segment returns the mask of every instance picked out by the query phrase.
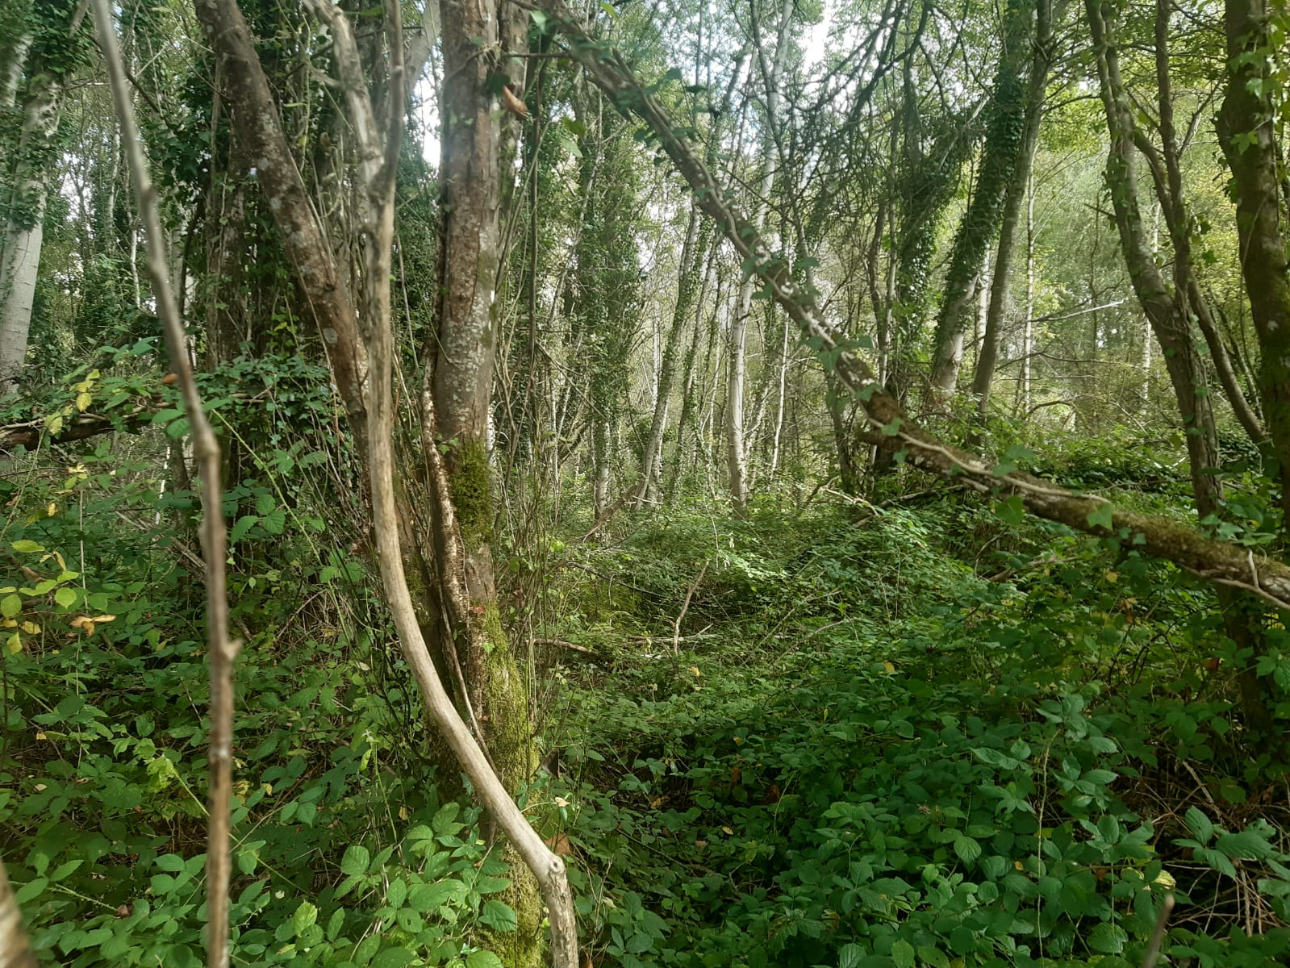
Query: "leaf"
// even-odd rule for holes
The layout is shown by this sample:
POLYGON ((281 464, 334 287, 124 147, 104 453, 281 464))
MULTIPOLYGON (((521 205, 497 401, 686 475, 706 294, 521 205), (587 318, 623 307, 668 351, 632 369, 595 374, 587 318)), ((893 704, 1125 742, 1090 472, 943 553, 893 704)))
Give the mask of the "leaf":
POLYGON ((302 901, 292 916, 292 925, 297 938, 317 922, 318 910, 315 905, 307 901, 302 901))
POLYGON ((479 922, 494 930, 504 932, 513 932, 517 930, 517 919, 514 910, 508 905, 503 902, 493 899, 484 902, 479 917, 479 922))
POLYGON ((12 543, 13 550, 20 553, 39 553, 45 550, 43 546, 33 541, 26 539, 22 539, 12 543))
POLYGON ((230 532, 228 540, 230 545, 234 545, 239 541, 245 537, 250 530, 259 520, 258 515, 245 515, 237 520, 230 532))
POLYGON ((480 950, 474 952, 467 958, 466 963, 467 968, 504 968, 503 963, 498 956, 487 950, 480 950))
POLYGON ((183 870, 184 866, 184 859, 180 856, 176 854, 168 854, 157 857, 155 863, 158 869, 168 872, 177 873, 183 870))
POLYGON ((467 895, 467 889, 461 881, 450 878, 430 884, 423 884, 412 888, 407 899, 408 906, 419 913, 424 913, 432 909, 438 908, 452 901, 460 902, 467 895))
POLYGON ((1193 806, 1188 809, 1185 816, 1186 825, 1200 843, 1205 845, 1213 837, 1214 829, 1213 824, 1199 808, 1193 806))
POLYGON ((77 599, 77 593, 74 589, 67 587, 60 587, 55 591, 54 596, 56 602, 60 607, 69 608, 74 605, 77 599))
POLYGON ((75 405, 78 412, 84 412, 93 403, 93 395, 87 392, 77 393, 75 401, 75 405))
POLYGON ((414 960, 415 956, 413 952, 403 948, 389 948, 379 953, 370 963, 370 968, 403 968, 414 960))
POLYGON ((1090 933, 1088 940, 1089 945, 1096 951, 1105 954, 1118 954, 1122 951, 1127 940, 1127 934, 1124 929, 1115 924, 1104 922, 1097 925, 1090 933))
POLYGON ((838 955, 838 968, 857 968, 864 956, 864 950, 860 945, 853 943, 849 943, 841 948, 838 955))
POLYGON ((881 428, 883 434, 888 437, 894 437, 899 434, 903 423, 903 418, 898 416, 881 428))
POLYGON ((1087 519, 1088 524, 1093 527, 1100 527, 1109 530, 1113 529, 1113 520, 1114 508, 1112 504, 1108 502, 1103 502, 1093 511, 1089 512, 1087 519))
POLYGON ((262 493, 256 497, 255 504, 257 512, 262 515, 266 515, 272 512, 276 507, 276 501, 272 495, 267 493, 262 493))
POLYGON ((351 845, 346 849, 341 862, 341 869, 342 873, 353 876, 366 874, 371 860, 369 851, 366 847, 359 845, 351 845))
POLYGON ((20 597, 15 594, 11 594, 0 600, 0 615, 7 619, 13 619, 21 613, 22 607, 22 602, 20 597))
POLYGON ((893 943, 891 951, 891 956, 897 968, 913 968, 915 961, 915 948, 907 941, 900 939, 893 943))
POLYGON ((955 851, 965 864, 973 864, 981 855, 982 849, 979 843, 973 838, 963 835, 955 839, 954 846, 955 851))
POLYGON ((281 535, 285 529, 286 521, 286 511, 280 507, 260 519, 261 526, 271 535, 281 535))

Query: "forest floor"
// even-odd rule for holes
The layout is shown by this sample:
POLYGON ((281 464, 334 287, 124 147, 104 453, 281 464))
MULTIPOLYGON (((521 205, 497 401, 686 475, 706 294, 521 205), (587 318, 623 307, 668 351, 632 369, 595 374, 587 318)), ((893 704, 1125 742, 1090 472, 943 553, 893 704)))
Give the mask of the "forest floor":
POLYGON ((1166 896, 1176 898, 1163 964, 1266 966, 1290 956, 1285 924, 1290 800, 1283 771, 1245 750, 1205 593, 1179 573, 1049 527, 1008 531, 988 509, 961 504, 952 496, 913 506, 835 506, 802 513, 769 510, 747 522, 681 512, 585 557, 563 607, 569 637, 594 654, 570 652, 568 677, 548 738, 560 751, 569 849, 588 878, 580 884, 596 965, 803 966, 1139 965, 1166 896), (679 643, 673 629, 688 594, 679 643))
MULTIPOLYGON (((1177 899, 1162 963, 1191 967, 1279 964, 1290 956, 1290 805, 1282 759, 1248 737, 1235 710, 1234 648, 1222 638, 1210 591, 1175 569, 1043 523, 1014 523, 953 491, 862 502, 821 492, 761 502, 741 521, 696 503, 640 519, 625 512, 593 542, 552 542, 538 567, 503 558, 504 574, 542 579, 531 616, 545 769, 522 801, 551 846, 569 857, 588 954, 595 966, 812 966, 880 968, 1066 965, 1137 968, 1167 896, 1177 899)), ((5 658, 0 847, 43 960, 71 966, 201 965, 207 694, 200 577, 173 545, 172 507, 128 486, 107 452, 80 465, 72 499, 61 466, 11 492, 7 553, 25 564, 5 658)), ((258 509, 235 545, 234 625, 247 641, 239 658, 233 911, 236 965, 497 967, 486 933, 514 929, 506 868, 481 836, 479 809, 458 804, 427 754, 430 738, 380 605, 359 563, 327 548, 319 521, 249 484, 230 497, 258 509)), ((1179 509, 1172 494, 1125 498, 1179 509)))

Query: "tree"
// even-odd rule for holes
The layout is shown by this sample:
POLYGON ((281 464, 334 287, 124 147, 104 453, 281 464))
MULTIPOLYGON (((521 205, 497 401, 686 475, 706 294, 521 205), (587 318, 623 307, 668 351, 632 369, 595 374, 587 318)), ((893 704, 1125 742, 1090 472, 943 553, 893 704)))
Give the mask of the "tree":
POLYGON ((945 288, 937 318, 931 385, 934 394, 946 398, 954 392, 962 362, 964 334, 972 301, 977 292, 988 248, 996 237, 1012 172, 1023 165, 1028 94, 1025 78, 1035 32, 1035 6, 1023 0, 1010 0, 1005 17, 1003 41, 987 115, 985 143, 973 195, 955 236, 945 288))
POLYGON ((385 4, 386 57, 364 65, 347 17, 325 0, 313 3, 313 13, 331 29, 338 79, 356 139, 357 231, 363 242, 364 261, 349 290, 319 224, 278 121, 277 110, 245 21, 233 0, 197 0, 197 15, 222 67, 228 100, 314 317, 367 474, 376 557, 403 654, 423 695, 427 712, 534 879, 517 885, 511 901, 521 923, 511 955, 515 964, 536 963, 541 914, 534 892, 539 887, 548 904, 556 965, 576 964, 576 932, 563 861, 543 844, 507 792, 527 777, 531 759, 525 690, 499 622, 491 555, 492 502, 486 446, 494 338, 492 308, 500 264, 498 213, 502 199, 503 129, 493 110, 506 85, 522 85, 522 75, 504 76, 477 54, 473 30, 493 31, 493 49, 522 50, 521 24, 476 5, 447 6, 442 13, 447 74, 443 177, 452 208, 443 243, 445 272, 437 352, 428 354, 420 417, 421 456, 431 502, 428 533, 401 534, 417 513, 397 498, 391 434, 393 341, 390 320, 390 284, 395 185, 404 105, 404 50, 397 3, 385 4), (384 75, 384 97, 372 99, 368 71, 384 75), (408 577, 433 576, 415 604, 408 577), (423 626, 428 626, 439 660, 432 660, 423 626), (417 605, 435 615, 431 623, 418 618, 417 605), (454 683, 458 707, 442 682, 454 683))
POLYGON ((56 137, 64 85, 85 56, 84 5, 75 8, 45 0, 33 0, 25 22, 12 26, 0 110, 12 105, 15 91, 21 86, 21 119, 16 147, 11 158, 4 158, 7 170, 0 176, 0 224, 4 229, 0 241, 0 392, 13 389, 25 361, 42 245, 46 203, 57 147, 56 137))

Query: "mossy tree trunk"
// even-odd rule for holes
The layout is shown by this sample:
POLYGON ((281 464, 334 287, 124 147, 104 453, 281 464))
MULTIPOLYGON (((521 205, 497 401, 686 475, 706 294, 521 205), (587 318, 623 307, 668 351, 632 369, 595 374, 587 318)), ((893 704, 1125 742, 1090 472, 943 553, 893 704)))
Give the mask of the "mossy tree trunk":
MULTIPOLYGON (((426 445, 441 447, 461 536, 464 576, 470 602, 466 628, 452 627, 447 612, 441 616, 440 649, 454 651, 465 693, 456 697, 468 722, 473 722, 503 784, 513 794, 528 781, 536 765, 526 681, 505 633, 499 613, 492 552, 494 509, 490 462, 490 409, 499 321, 496 315, 507 302, 499 296, 504 253, 503 226, 513 192, 517 120, 501 106, 524 97, 528 15, 516 6, 491 0, 446 0, 441 5, 444 81, 441 98, 442 269, 437 333, 427 349, 426 390, 431 395, 440 440, 426 445)), ((516 910, 518 931, 491 936, 487 943, 509 967, 526 968, 541 963, 542 912, 537 883, 507 846, 513 884, 505 900, 516 910)), ((441 563, 446 549, 432 549, 441 563)))
POLYGON ((1287 228, 1290 202, 1286 189, 1284 149, 1278 144, 1273 74, 1275 55, 1272 20, 1279 17, 1283 37, 1288 16, 1266 0, 1226 0, 1225 15, 1228 62, 1227 86, 1218 121, 1220 143, 1233 175, 1241 267, 1261 352, 1259 379, 1266 428, 1273 440, 1284 520, 1290 525, 1290 232, 1287 228))
POLYGON ((1010 0, 1005 17, 1004 48, 1001 52, 989 107, 984 149, 975 191, 956 233, 945 289, 937 320, 931 386, 932 395, 943 398, 954 394, 962 361, 964 336, 989 246, 995 241, 1003 211, 1004 199, 1024 142, 1027 94, 1025 79, 1033 34, 1035 4, 1030 0, 1010 0))
MULTIPOLYGON (((1219 463, 1218 436, 1203 362, 1191 328, 1185 291, 1170 287, 1159 269, 1138 203, 1134 110, 1121 79, 1118 56, 1102 0, 1086 0, 1102 97, 1110 138, 1106 176, 1123 254, 1137 299, 1161 348, 1184 428, 1196 509, 1201 520, 1221 512, 1222 484, 1216 473, 1219 463)), ((1248 657, 1247 665, 1237 671, 1246 721, 1254 728, 1265 731, 1271 724, 1263 687, 1253 668, 1260 647, 1256 628, 1257 604, 1227 587, 1217 589, 1226 633, 1248 657)))

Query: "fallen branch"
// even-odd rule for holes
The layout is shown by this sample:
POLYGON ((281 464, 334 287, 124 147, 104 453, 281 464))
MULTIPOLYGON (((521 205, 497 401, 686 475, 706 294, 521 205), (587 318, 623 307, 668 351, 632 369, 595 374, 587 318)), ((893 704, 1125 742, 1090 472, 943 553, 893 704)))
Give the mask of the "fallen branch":
POLYGON ((57 434, 48 434, 45 419, 21 422, 0 427, 0 452, 9 452, 20 446, 34 451, 44 438, 55 443, 67 443, 117 431, 134 432, 140 431, 151 424, 153 411, 147 408, 139 408, 123 416, 107 416, 98 414, 82 413, 66 419, 62 428, 57 434))
POLYGON ((868 426, 902 447, 910 463, 922 469, 949 477, 982 494, 1019 497, 1026 510, 1035 515, 1096 536, 1119 538, 1149 554, 1163 558, 1212 583, 1245 589, 1284 609, 1290 609, 1290 566, 1237 545, 1208 538, 1165 517, 1118 510, 1101 496, 1079 495, 1040 478, 1015 471, 1003 472, 980 456, 950 446, 919 427, 881 383, 867 363, 850 351, 842 337, 826 322, 813 291, 792 278, 784 260, 775 256, 754 224, 740 213, 731 195, 712 175, 686 133, 637 79, 619 51, 589 36, 581 19, 561 0, 539 0, 538 5, 565 37, 565 49, 624 114, 634 114, 648 125, 660 145, 690 186, 699 206, 711 217, 750 271, 796 324, 802 336, 860 402, 868 426))

